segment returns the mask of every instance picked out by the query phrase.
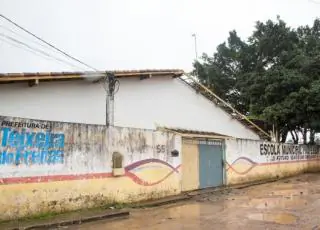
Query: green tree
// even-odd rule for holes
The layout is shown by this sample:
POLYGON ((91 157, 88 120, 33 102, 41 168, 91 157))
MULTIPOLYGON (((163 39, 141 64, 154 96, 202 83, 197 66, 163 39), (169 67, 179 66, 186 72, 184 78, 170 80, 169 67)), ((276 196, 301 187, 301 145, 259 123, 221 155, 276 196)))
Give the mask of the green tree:
POLYGON ((194 72, 202 83, 211 89, 218 95, 244 114, 263 120, 273 126, 274 134, 277 141, 285 141, 288 133, 292 134, 295 144, 300 140, 297 132, 302 132, 305 144, 307 132, 310 132, 310 142, 314 143, 314 136, 320 129, 320 85, 320 20, 316 19, 312 27, 306 26, 301 26, 296 29, 291 28, 278 16, 276 21, 257 22, 254 31, 247 41, 242 41, 235 31, 230 32, 227 41, 219 45, 212 57, 204 53, 201 60, 194 63, 194 72))

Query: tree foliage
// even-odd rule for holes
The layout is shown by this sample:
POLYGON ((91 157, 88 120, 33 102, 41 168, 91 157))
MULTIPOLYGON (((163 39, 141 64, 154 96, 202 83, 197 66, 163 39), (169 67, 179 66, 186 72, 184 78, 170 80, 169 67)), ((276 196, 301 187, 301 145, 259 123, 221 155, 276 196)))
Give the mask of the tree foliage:
POLYGON ((203 54, 201 60, 194 63, 194 72, 198 77, 200 81, 211 89, 218 95, 244 114, 263 120, 275 127, 276 139, 284 141, 289 131, 297 144, 299 137, 296 132, 302 132, 305 143, 307 132, 311 133, 310 142, 314 142, 314 134, 320 131, 320 20, 316 19, 311 27, 307 25, 296 28, 289 27, 279 16, 276 21, 257 22, 252 35, 245 41, 238 36, 236 31, 231 31, 226 42, 219 45, 215 53, 211 56, 203 54))

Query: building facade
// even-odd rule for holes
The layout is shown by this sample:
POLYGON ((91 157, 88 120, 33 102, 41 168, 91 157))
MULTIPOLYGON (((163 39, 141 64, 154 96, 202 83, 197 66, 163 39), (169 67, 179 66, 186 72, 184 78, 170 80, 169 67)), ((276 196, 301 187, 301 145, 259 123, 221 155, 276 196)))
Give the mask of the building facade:
MULTIPOLYGON (((116 76, 119 80, 120 84, 114 98, 114 125, 122 127, 132 127, 146 129, 155 129, 159 126, 192 130, 212 132, 233 137, 260 140, 258 135, 215 104, 186 84, 178 78, 184 73, 179 70, 166 70, 144 71, 116 72, 116 76)), ((84 77, 84 74, 78 73, 35 74, 24 75, 0 75, 0 94, 1 100, 0 104, 1 110, 1 115, 34 119, 104 125, 106 122, 106 92, 101 84, 88 77, 84 77), (31 81, 37 81, 34 87, 29 87, 31 81)))
POLYGON ((320 170, 320 146, 304 146, 272 143, 260 140, 256 133, 195 90, 179 78, 184 72, 176 70, 149 71, 115 72, 120 84, 115 90, 114 107, 114 126, 106 126, 106 104, 107 100, 105 88, 94 78, 83 77, 84 73, 65 73, 9 75, 0 75, 0 145, 0 220, 7 220, 54 212, 61 212, 120 203, 129 203, 159 198, 194 190, 282 177, 320 170))
POLYGON ((227 137, 216 138, 208 133, 193 133, 193 137, 175 134, 171 132, 132 128, 114 127, 108 128, 104 125, 94 125, 37 120, 4 116, 0 116, 0 195, 0 220, 6 220, 45 214, 63 212, 86 208, 136 202, 155 199, 199 189, 271 179, 275 179, 306 172, 318 172, 320 168, 320 146, 304 146, 272 143, 259 140, 236 139, 227 137))

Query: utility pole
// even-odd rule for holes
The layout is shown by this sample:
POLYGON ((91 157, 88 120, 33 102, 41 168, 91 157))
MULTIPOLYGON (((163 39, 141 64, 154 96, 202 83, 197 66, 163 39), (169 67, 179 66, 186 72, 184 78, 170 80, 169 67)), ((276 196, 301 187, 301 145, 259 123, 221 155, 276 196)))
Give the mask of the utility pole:
POLYGON ((108 72, 104 73, 104 77, 100 79, 106 93, 106 102, 105 100, 106 106, 106 114, 105 112, 106 117, 106 121, 107 133, 108 133, 107 137, 108 143, 107 148, 109 153, 111 153, 113 148, 111 142, 112 144, 112 129, 114 125, 114 102, 115 86, 118 82, 119 85, 119 81, 115 79, 114 73, 108 72))
POLYGON ((118 80, 116 80, 114 74, 109 72, 108 71, 105 75, 105 76, 103 79, 103 85, 106 92, 106 125, 107 127, 112 126, 114 126, 114 101, 115 87, 117 83, 119 84, 118 80))
POLYGON ((193 32, 192 37, 194 37, 194 41, 195 51, 195 57, 197 61, 198 59, 197 44, 197 37, 195 33, 194 34, 193 32))
MULTIPOLYGON (((197 62, 198 62, 198 58, 197 43, 197 37, 195 33, 194 34, 193 32, 192 37, 194 37, 194 41, 195 55, 195 62, 197 62)), ((197 78, 199 74, 198 72, 197 63, 196 63, 195 68, 196 76, 197 78)))

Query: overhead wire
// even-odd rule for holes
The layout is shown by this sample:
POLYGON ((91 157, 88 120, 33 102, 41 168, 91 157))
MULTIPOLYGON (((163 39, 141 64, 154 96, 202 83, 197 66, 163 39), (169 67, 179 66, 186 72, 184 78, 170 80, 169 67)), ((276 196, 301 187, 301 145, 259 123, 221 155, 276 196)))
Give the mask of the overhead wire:
POLYGON ((211 90, 202 84, 194 77, 190 74, 186 74, 187 77, 194 82, 208 93, 214 97, 219 101, 224 104, 224 105, 230 109, 235 113, 245 120, 261 132, 266 136, 270 138, 271 138, 271 135, 269 134, 253 122, 246 116, 244 115, 227 102, 225 101, 216 94, 211 90))
MULTIPOLYGON (((4 19, 23 31, 40 41, 47 45, 53 49, 59 52, 65 56, 87 67, 92 69, 97 72, 102 72, 97 69, 85 63, 74 57, 62 50, 58 48, 54 45, 46 41, 28 30, 12 20, 5 16, 1 14, 0 13, 0 17, 4 19)), ((14 42, 24 46, 32 50, 40 53, 46 56, 54 59, 58 61, 63 62, 67 62, 63 60, 55 57, 39 49, 32 47, 29 45, 10 36, 4 34, 0 34, 0 36, 6 37, 8 39, 14 42)), ((120 81, 117 79, 113 79, 111 83, 109 78, 108 82, 110 88, 110 82, 111 84, 112 90, 116 93, 118 92, 120 85, 120 81), (116 91, 115 89, 116 86, 116 91)), ((106 89, 105 81, 103 84, 100 80, 99 81, 104 87, 106 89)), ((69 66, 70 64, 75 67, 77 67, 69 62, 69 66)), ((108 78, 108 74, 104 77, 108 78)), ((11 28, 9 30, 12 32, 11 28)))
POLYGON ((31 42, 42 47, 51 51, 53 51, 57 53, 59 52, 55 50, 52 50, 52 48, 47 46, 47 45, 41 42, 39 42, 36 40, 30 38, 19 33, 14 30, 7 27, 3 25, 0 25, 0 29, 6 30, 6 31, 15 35, 20 38, 29 42, 31 42))
MULTIPOLYGON (((11 46, 16 47, 16 48, 24 50, 33 54, 40 57, 44 58, 48 60, 52 60, 52 58, 47 58, 49 57, 40 54, 30 49, 25 48, 24 46, 18 45, 18 44, 5 39, 1 37, 0 36, 0 41, 1 41, 10 45, 11 46)), ((59 64, 61 64, 60 61, 59 64)))
POLYGON ((4 19, 17 27, 25 32, 39 40, 52 48, 58 51, 69 58, 89 68, 94 70, 95 71, 99 71, 99 70, 89 65, 74 57, 62 50, 58 48, 54 45, 46 41, 28 30, 18 24, 7 17, 1 14, 0 13, 0 17, 4 19))
MULTIPOLYGON (((6 35, 2 33, 0 33, 0 36, 7 39, 16 44, 19 44, 21 46, 28 48, 28 49, 33 51, 33 53, 35 52, 40 53, 45 56, 60 62, 64 64, 66 64, 72 66, 74 68, 78 69, 79 67, 65 60, 55 57, 44 51, 37 48, 31 46, 27 44, 26 43, 12 37, 8 35, 6 35)), ((2 39, 2 41, 7 41, 4 39, 2 39)), ((83 68, 82 70, 84 70, 83 68)))

